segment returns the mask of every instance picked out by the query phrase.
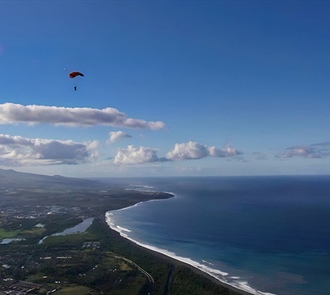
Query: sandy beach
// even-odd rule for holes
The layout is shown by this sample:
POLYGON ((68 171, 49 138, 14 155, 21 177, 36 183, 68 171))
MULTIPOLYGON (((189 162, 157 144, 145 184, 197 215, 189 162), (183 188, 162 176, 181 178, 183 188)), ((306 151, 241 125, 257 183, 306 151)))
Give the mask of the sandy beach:
MULTIPOLYGON (((171 263, 178 266, 178 265, 186 267, 193 271, 193 272, 210 280, 214 283, 222 287, 225 287, 235 292, 240 295, 247 295, 251 294, 260 295, 273 295, 270 293, 266 293, 255 290, 250 287, 244 282, 240 285, 236 287, 228 283, 226 283, 225 279, 220 279, 225 277, 227 274, 221 271, 213 270, 199 264, 192 260, 182 257, 178 257, 173 253, 147 245, 138 242, 128 237, 126 233, 128 230, 119 226, 115 226, 111 221, 111 212, 106 212, 106 221, 110 228, 110 229, 120 233, 121 236, 129 240, 134 243, 140 247, 145 251, 147 251, 153 255, 158 257, 171 263)), ((123 208, 118 210, 128 209, 127 208, 123 208)))
POLYGON ((214 283, 219 285, 220 286, 225 287, 235 292, 240 295, 249 295, 254 294, 237 288, 236 288, 230 285, 220 281, 207 273, 189 264, 185 263, 173 258, 159 252, 151 250, 147 248, 139 246, 142 248, 152 254, 175 265, 181 265, 190 269, 197 274, 206 278, 210 280, 214 283))

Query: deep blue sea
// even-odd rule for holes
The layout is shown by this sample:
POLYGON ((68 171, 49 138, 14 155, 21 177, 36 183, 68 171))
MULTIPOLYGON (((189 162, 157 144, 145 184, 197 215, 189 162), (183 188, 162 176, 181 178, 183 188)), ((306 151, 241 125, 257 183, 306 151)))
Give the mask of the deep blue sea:
POLYGON ((330 295, 330 176, 312 176, 280 177, 211 177, 114 179, 110 181, 129 189, 171 192, 176 196, 170 199, 144 202, 132 207, 107 213, 108 224, 126 237, 145 246, 191 264, 230 284, 255 294, 304 295, 330 295))

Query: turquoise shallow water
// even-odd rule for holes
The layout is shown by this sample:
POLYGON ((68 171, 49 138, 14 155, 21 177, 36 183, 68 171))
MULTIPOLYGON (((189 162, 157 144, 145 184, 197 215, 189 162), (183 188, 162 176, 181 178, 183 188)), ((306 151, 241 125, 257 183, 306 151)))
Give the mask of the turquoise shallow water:
POLYGON ((113 227, 125 236, 144 245, 192 264, 233 285, 257 294, 268 294, 291 295, 330 294, 330 177, 249 177, 221 178, 213 177, 211 178, 168 178, 111 180, 129 189, 165 191, 174 193, 176 197, 166 200, 146 202, 123 210, 114 211, 107 215, 113 227))

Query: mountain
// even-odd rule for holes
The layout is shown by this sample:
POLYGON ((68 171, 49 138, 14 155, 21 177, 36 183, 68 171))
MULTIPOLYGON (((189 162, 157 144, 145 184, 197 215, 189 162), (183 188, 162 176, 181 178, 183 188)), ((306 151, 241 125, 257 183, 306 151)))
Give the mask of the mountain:
POLYGON ((43 188, 48 186, 51 187, 64 188, 62 189, 68 188, 72 189, 73 188, 79 189, 80 188, 90 188, 103 185, 100 181, 94 180, 65 177, 58 175, 50 176, 37 174, 18 172, 12 169, 8 170, 0 169, 0 186, 2 189, 11 188, 43 188))

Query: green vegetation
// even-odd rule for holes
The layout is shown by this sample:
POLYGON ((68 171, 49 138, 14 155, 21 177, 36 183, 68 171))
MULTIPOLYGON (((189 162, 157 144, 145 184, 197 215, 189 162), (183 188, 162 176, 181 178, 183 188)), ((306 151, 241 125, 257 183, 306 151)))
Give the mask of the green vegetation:
POLYGON ((57 294, 111 294, 120 295, 127 294, 180 295, 209 294, 215 295, 219 294, 233 295, 238 293, 214 283, 209 279, 199 275, 189 267, 184 266, 180 263, 155 254, 121 237, 117 232, 110 230, 104 219, 96 218, 93 223, 85 233, 49 237, 40 245, 12 244, 2 247, 1 255, 13 258, 17 262, 17 267, 1 270, 0 275, 5 278, 10 276, 18 280, 25 280, 42 285, 40 289, 30 294, 41 294, 56 289, 57 294), (138 269, 137 265, 152 276, 153 283, 145 273, 138 269))
POLYGON ((5 229, 1 228, 0 229, 0 240, 4 239, 5 238, 13 238, 18 236, 18 234, 22 231, 18 230, 6 231, 5 229))
POLYGON ((30 295, 45 294, 56 290, 55 294, 97 295, 101 294, 122 295, 140 295, 144 294, 157 295, 219 295, 247 294, 229 288, 218 283, 189 266, 143 248, 122 237, 116 232, 110 229, 105 220, 105 211, 126 207, 141 201, 159 198, 169 198, 171 194, 150 192, 129 191, 93 181, 70 179, 57 176, 49 177, 22 174, 12 171, 6 173, 0 169, 0 239, 17 237, 25 239, 0 246, 0 278, 0 292, 11 292, 17 283, 20 288, 34 288, 30 295), (50 236, 72 227, 89 217, 94 217, 94 221, 85 233, 62 236, 50 236), (48 238, 39 243, 46 235, 48 238))
POLYGON ((40 237, 45 234, 46 229, 44 228, 32 227, 34 228, 28 229, 22 232, 23 235, 26 235, 32 237, 40 237))
MULTIPOLYGON (((158 255, 139 246, 121 237, 116 231, 109 231, 107 224, 102 219, 97 219, 88 230, 94 233, 99 237, 103 247, 115 253, 119 253, 123 256, 133 261, 149 273, 151 274, 155 281, 153 291, 155 295, 161 295, 165 294, 170 295, 192 295, 196 294, 215 295, 221 294, 226 295, 244 294, 244 292, 234 291, 227 287, 222 286, 218 283, 214 283, 211 279, 197 273, 197 271, 180 263, 162 256, 158 255)), ((136 293, 128 293, 132 294, 136 293)))

